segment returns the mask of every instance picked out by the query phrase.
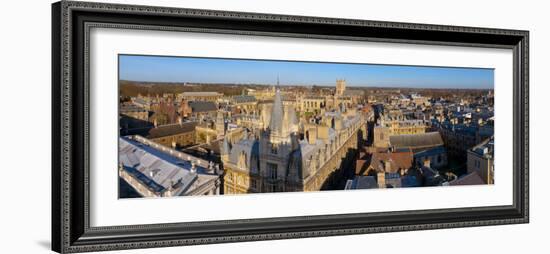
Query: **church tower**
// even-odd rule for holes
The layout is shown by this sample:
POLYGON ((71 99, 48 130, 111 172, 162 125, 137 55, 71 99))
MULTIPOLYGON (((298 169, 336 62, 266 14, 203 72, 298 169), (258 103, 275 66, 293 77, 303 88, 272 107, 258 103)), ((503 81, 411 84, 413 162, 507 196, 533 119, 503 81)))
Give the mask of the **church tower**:
POLYGON ((218 110, 217 113, 216 121, 216 125, 215 130, 216 128, 217 137, 219 138, 225 135, 226 128, 225 124, 225 120, 223 112, 220 110, 218 110))
POLYGON ((337 80, 336 81, 336 96, 343 96, 346 88, 346 81, 343 79, 339 79, 337 80))

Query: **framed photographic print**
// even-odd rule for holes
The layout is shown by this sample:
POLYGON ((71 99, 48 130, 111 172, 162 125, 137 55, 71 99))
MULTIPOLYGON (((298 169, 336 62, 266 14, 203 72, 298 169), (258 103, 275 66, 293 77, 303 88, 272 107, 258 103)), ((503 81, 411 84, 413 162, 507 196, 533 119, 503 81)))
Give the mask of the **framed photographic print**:
POLYGON ((354 234, 522 223, 528 223, 529 186, 528 181, 528 31, 295 16, 81 2, 61 1, 52 5, 52 97, 52 249, 62 253, 354 234))

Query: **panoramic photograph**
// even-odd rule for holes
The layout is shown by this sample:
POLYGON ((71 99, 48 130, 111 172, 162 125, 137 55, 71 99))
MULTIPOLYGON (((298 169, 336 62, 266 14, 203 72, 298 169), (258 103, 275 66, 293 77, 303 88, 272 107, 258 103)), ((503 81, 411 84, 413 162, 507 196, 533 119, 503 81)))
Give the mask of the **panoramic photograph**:
POLYGON ((477 68, 293 61, 134 55, 118 55, 119 113, 118 166, 119 198, 163 197, 341 190, 342 191, 422 187, 439 187, 494 184, 494 69, 477 68))

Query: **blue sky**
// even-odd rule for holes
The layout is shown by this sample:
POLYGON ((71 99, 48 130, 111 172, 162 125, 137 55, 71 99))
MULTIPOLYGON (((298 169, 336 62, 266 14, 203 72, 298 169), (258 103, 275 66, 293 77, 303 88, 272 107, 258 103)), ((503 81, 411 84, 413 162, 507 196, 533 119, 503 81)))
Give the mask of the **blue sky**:
POLYGON ((151 56, 119 55, 119 79, 124 80, 162 82, 191 82, 214 83, 242 83, 275 84, 279 75, 281 85, 334 85, 336 79, 346 79, 347 86, 396 87, 431 88, 470 88, 481 89, 494 88, 494 69, 433 67, 392 65, 302 62, 207 58, 151 56))

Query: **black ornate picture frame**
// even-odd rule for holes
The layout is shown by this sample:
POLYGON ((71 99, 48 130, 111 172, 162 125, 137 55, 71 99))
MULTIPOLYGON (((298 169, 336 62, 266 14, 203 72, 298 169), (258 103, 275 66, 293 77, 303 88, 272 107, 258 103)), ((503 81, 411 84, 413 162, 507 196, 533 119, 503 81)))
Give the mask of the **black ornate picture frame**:
POLYGON ((248 241, 311 237, 463 227, 524 223, 529 222, 529 90, 529 31, 358 20, 248 13, 81 2, 63 1, 52 4, 52 250, 62 253, 80 252, 248 241), (281 218, 251 219, 105 227, 90 227, 89 158, 89 69, 88 62, 89 47, 88 34, 91 27, 107 27, 144 30, 187 31, 285 37, 402 43, 411 44, 459 46, 512 49, 513 53, 513 130, 513 206, 498 206, 331 215, 285 217, 281 218))

